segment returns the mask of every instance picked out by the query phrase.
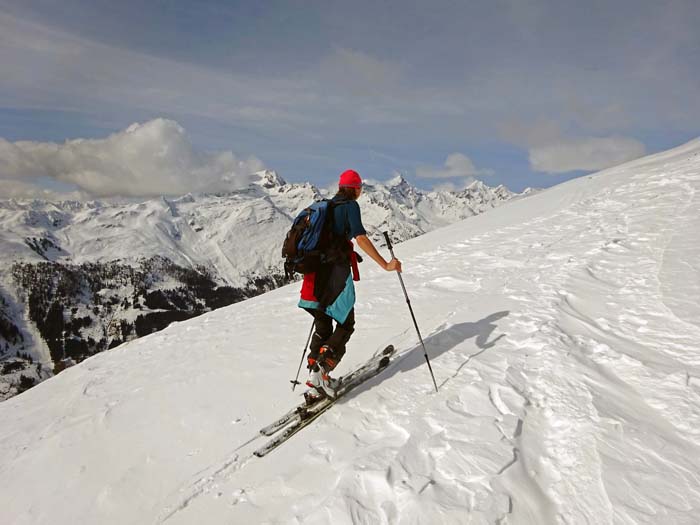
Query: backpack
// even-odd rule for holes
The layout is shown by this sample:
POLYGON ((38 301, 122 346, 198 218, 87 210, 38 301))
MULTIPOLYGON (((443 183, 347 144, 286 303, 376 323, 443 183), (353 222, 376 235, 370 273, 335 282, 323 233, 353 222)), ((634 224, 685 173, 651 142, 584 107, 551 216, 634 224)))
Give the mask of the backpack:
POLYGON ((326 199, 315 202, 300 212, 294 220, 290 229, 287 234, 282 247, 282 257, 286 259, 284 265, 286 278, 290 279, 295 272, 305 274, 318 271, 322 264, 330 262, 337 259, 341 252, 339 240, 333 233, 334 207, 344 203, 326 199))

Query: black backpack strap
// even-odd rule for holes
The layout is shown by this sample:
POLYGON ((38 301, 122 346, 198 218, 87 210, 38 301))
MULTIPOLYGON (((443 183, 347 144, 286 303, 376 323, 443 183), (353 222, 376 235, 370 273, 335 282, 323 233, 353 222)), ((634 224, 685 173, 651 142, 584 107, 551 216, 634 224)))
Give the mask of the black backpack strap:
MULTIPOLYGON (((329 210, 332 211, 335 207, 347 204, 352 201, 346 197, 342 197, 338 200, 330 199, 330 203, 329 210)), ((349 227, 346 223, 346 227, 343 232, 344 236, 344 241, 346 238, 349 231, 349 227)), ((331 227, 334 228, 335 215, 333 211, 332 218, 331 227)))
POLYGON ((328 199, 328 208, 327 213, 331 215, 327 217, 325 226, 329 235, 329 243, 325 252, 324 262, 333 262, 349 258, 349 249, 347 239, 348 226, 346 225, 345 231, 339 235, 335 234, 335 208, 344 205, 351 201, 347 199, 328 199))

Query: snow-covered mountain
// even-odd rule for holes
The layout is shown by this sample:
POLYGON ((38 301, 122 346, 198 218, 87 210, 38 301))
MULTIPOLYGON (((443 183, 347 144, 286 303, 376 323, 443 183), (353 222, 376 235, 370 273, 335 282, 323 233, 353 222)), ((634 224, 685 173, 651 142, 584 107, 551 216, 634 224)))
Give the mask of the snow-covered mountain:
POLYGON ((404 266, 404 279, 440 388, 436 394, 396 275, 368 266, 358 284, 357 329, 337 372, 344 374, 389 342, 397 346, 398 358, 379 376, 360 387, 267 458, 256 458, 250 453, 265 440, 257 431, 301 399, 288 385, 296 371, 311 317, 295 307, 299 287, 294 284, 186 321, 94 357, 0 405, 0 514, 4 523, 61 524, 86 523, 326 523, 697 524, 700 499, 700 140, 672 150, 569 182, 403 243, 395 249, 404 266))
MULTIPOLYGON (((14 356, 0 367, 0 400, 50 375, 53 369, 68 361, 78 361, 97 352, 209 310, 253 296, 282 284, 281 242, 294 216, 312 201, 331 194, 310 184, 289 184, 273 171, 262 171, 249 187, 223 194, 189 195, 174 199, 162 198, 139 202, 92 202, 0 201, 0 358, 14 356)), ((387 183, 368 184, 360 201, 366 226, 376 240, 387 229, 398 242, 490 209, 514 197, 505 187, 491 188, 477 181, 461 192, 423 192, 398 176, 387 183)))
MULTIPOLYGON (((280 236, 284 235, 293 217, 313 200, 329 196, 329 192, 307 184, 289 184, 273 171, 259 172, 259 180, 242 190, 216 195, 189 195, 175 199, 162 198, 135 203, 16 201, 0 201, 0 233, 4 260, 40 261, 44 260, 74 263, 112 261, 132 262, 155 256, 164 257, 183 267, 207 266, 215 270, 217 279, 232 285, 245 285, 252 276, 280 272, 282 267, 279 255, 280 236)), ((461 192, 424 192, 412 186, 400 175, 385 184, 367 184, 360 200, 364 221, 378 240, 382 230, 390 230, 399 242, 494 207, 512 198, 514 194, 502 186, 490 188, 478 180, 461 192)))

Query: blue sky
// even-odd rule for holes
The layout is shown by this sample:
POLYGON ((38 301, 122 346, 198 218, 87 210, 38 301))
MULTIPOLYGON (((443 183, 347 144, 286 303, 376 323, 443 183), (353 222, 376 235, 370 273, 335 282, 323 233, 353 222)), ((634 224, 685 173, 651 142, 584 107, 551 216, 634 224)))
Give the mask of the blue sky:
POLYGON ((0 195, 30 194, 37 188, 83 191, 87 196, 150 195, 157 191, 156 181, 175 181, 162 191, 207 190, 261 165, 276 170, 286 179, 328 185, 344 168, 353 167, 366 177, 385 181, 397 170, 420 187, 463 186, 475 177, 519 191, 528 186, 544 187, 651 152, 669 148, 700 135, 700 33, 695 26, 700 17, 700 3, 694 0, 648 1, 551 1, 521 0, 402 2, 241 2, 0 0, 0 195), (152 154, 171 156, 159 164, 148 157, 152 154))

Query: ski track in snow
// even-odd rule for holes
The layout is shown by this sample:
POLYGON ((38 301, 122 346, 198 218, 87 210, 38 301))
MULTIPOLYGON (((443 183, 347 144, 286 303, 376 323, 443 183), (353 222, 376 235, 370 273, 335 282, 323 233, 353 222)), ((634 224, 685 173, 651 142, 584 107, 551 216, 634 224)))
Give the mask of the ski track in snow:
MULTIPOLYGON (((145 390, 131 400, 142 406, 136 426, 155 420, 175 432, 156 464, 197 442, 202 448, 158 471, 160 482, 119 519, 104 513, 119 500, 102 491, 103 507, 85 505, 84 513, 102 523, 332 523, 336 524, 491 523, 696 524, 700 503, 700 330, 698 323, 697 253, 699 169, 697 143, 569 183, 395 248, 407 271, 404 276, 440 389, 436 395, 400 289, 393 276, 364 268, 359 287, 358 328, 341 368, 342 374, 389 341, 400 351, 387 370, 348 394, 318 420, 264 459, 250 456, 266 438, 254 433, 296 402, 285 383, 300 359, 296 349, 277 361, 264 354, 266 383, 255 386, 256 371, 245 368, 252 356, 271 345, 301 346, 310 318, 299 315, 289 322, 297 287, 282 289, 129 344, 141 370, 128 370, 127 349, 112 352, 109 367, 99 357, 56 378, 82 386, 77 398, 96 395, 95 403, 105 403, 96 423, 94 411, 76 408, 76 398, 65 395, 53 412, 62 414, 42 431, 48 436, 67 432, 66 427, 97 424, 105 435, 122 428, 116 420, 128 396, 119 388, 145 383, 145 390), (230 338, 240 341, 241 356, 230 355, 230 338), (184 407, 161 406, 172 394, 184 407), (116 384, 108 375, 122 373, 130 379, 116 384), (161 367, 163 375, 148 385, 149 374, 161 367), (163 364, 164 348, 173 354, 163 364), (175 387, 192 395, 175 394, 175 387), (196 343, 205 334, 209 343, 196 343)), ((0 471, 5 481, 28 461, 18 443, 33 439, 19 432, 0 434, 0 457, 11 459, 0 471)), ((0 406, 0 417, 35 396, 52 381, 0 406)), ((0 497, 1 503, 25 518, 42 516, 0 497)), ((152 454, 131 427, 134 455, 152 454)), ((121 477, 143 487, 143 475, 130 479, 127 467, 121 477)))

